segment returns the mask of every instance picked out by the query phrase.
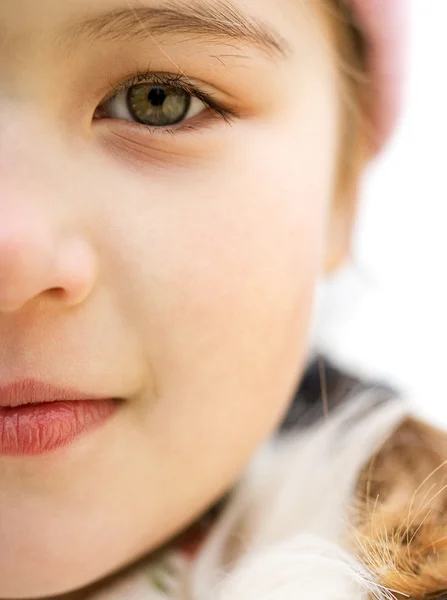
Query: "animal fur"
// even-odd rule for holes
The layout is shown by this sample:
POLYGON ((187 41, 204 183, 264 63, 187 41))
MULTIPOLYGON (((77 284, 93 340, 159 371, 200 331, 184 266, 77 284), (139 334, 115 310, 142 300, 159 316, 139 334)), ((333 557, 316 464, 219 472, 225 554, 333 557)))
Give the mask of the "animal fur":
POLYGON ((327 419, 318 421, 297 433, 289 424, 281 435, 270 441, 257 456, 223 514, 198 559, 191 582, 191 597, 195 600, 296 600, 307 597, 317 600, 348 600, 360 598, 410 598, 414 600, 444 596, 447 586, 447 435, 411 417, 405 402, 380 388, 351 385, 347 401, 337 403, 327 419))
POLYGON ((407 418, 369 462, 361 472, 357 489, 356 532, 360 558, 381 584, 401 595, 414 599, 445 597, 447 586, 447 434, 412 418, 407 418))

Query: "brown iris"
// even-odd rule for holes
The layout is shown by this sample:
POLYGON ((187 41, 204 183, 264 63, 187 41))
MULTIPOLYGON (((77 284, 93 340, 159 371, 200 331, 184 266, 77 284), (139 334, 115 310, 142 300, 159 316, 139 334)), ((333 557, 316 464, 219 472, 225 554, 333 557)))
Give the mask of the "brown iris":
POLYGON ((149 83, 145 83, 135 85, 129 88, 127 98, 128 107, 134 119, 140 123, 150 126, 168 126, 176 124, 183 120, 186 116, 189 110, 191 103, 191 95, 184 90, 167 85, 156 85, 149 83))

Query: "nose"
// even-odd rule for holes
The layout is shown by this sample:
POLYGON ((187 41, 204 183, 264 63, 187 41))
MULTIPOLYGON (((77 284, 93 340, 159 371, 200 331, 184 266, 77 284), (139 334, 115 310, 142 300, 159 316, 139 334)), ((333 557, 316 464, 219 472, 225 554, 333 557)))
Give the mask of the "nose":
POLYGON ((5 209, 4 202, 0 202, 0 313, 14 312, 19 310, 31 301, 38 299, 45 299, 69 306, 82 302, 89 294, 94 284, 96 270, 95 265, 94 254, 84 238, 78 235, 61 234, 49 216, 31 209, 29 204, 15 203, 14 198, 10 198, 9 206, 5 209))

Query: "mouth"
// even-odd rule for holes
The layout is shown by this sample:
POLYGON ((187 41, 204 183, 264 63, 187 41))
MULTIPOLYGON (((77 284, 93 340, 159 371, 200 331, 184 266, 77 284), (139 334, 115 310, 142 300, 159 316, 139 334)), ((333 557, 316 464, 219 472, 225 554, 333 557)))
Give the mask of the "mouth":
POLYGON ((0 456, 41 455, 55 450, 71 443, 81 436, 102 425, 116 412, 120 401, 115 398, 100 398, 74 390, 58 388, 36 380, 28 379, 16 382, 0 388, 0 456))

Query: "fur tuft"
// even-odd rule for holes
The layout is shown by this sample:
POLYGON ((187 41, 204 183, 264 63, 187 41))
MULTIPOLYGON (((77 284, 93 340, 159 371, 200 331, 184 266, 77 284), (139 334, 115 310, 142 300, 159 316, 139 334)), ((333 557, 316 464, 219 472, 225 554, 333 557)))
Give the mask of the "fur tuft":
POLYGON ((447 435, 414 419, 407 419, 395 432, 366 466, 360 477, 357 493, 356 520, 356 542, 361 560, 365 566, 381 584, 396 594, 416 599, 430 597, 436 598, 445 595, 447 585, 447 435))

